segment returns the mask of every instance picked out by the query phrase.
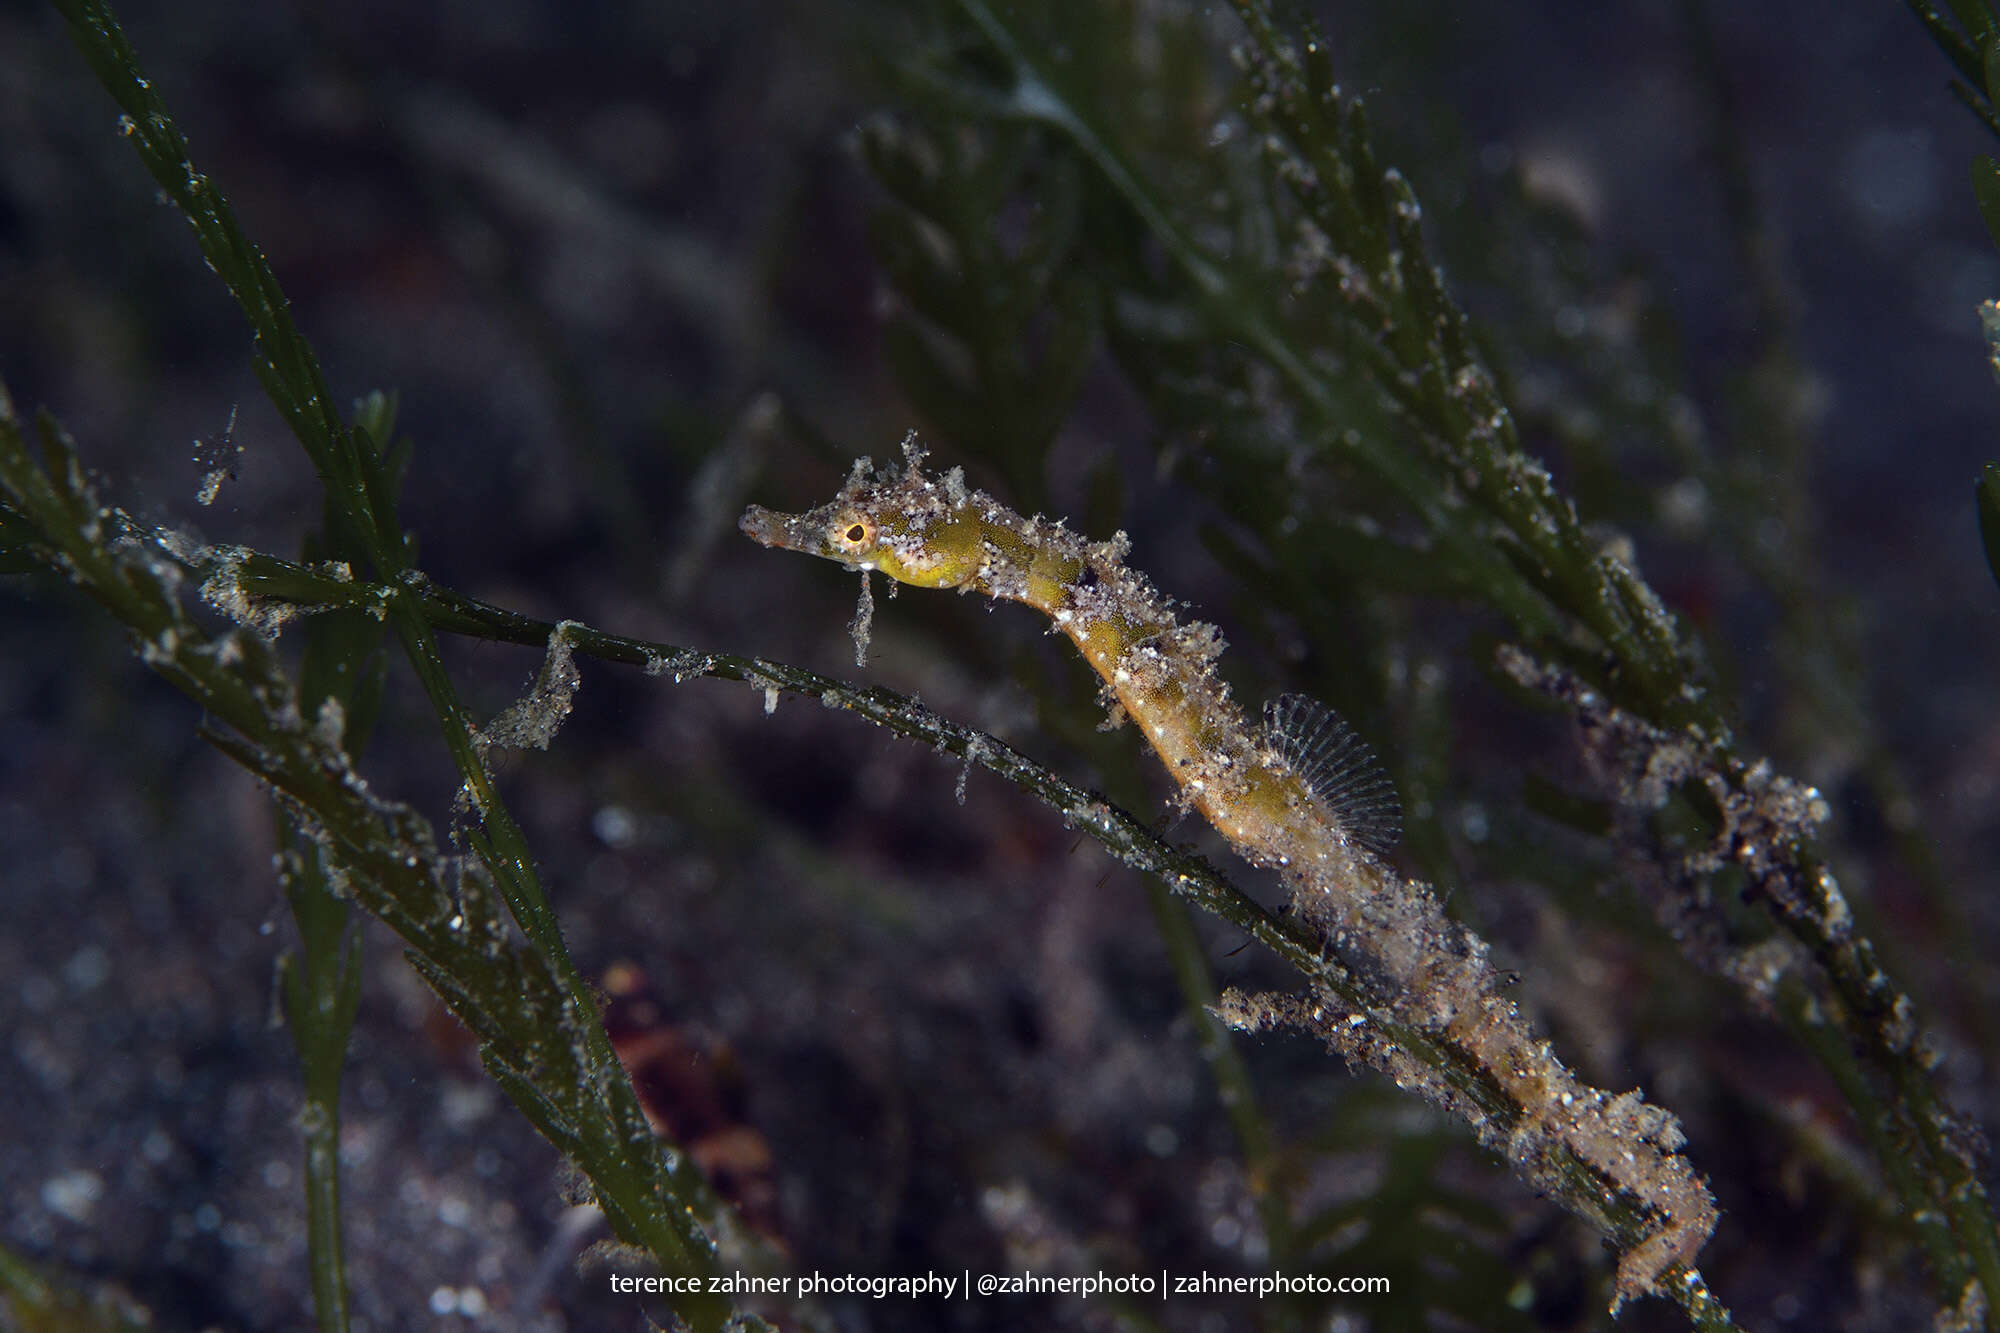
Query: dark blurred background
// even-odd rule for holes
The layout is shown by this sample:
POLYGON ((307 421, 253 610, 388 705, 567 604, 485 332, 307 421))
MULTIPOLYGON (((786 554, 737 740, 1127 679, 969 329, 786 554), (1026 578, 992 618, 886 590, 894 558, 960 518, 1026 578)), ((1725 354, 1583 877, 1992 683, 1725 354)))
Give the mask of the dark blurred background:
MULTIPOLYGON (((902 28, 878 6, 772 4, 121 5, 131 38, 199 157, 269 256, 340 399, 390 388, 416 450, 403 513, 436 580, 528 613, 892 683, 1061 767, 1005 673, 974 674, 915 631, 913 598, 881 605, 871 668, 852 666, 849 579, 738 539, 735 508, 830 495, 844 450, 887 452, 916 419, 879 355, 885 300, 865 234, 876 194, 851 147, 902 28)), ((632 963, 770 1159, 771 1223, 803 1267, 875 1273, 1091 1264, 1259 1269, 1248 1192, 1134 879, 1036 805, 977 773, 956 803, 957 766, 823 710, 704 680, 682 686, 586 664, 576 713, 550 753, 507 760, 505 779, 586 973, 632 963)), ((1724 190, 1715 119, 1724 107, 1795 324, 1819 579, 1852 609, 1866 712, 1901 764, 1962 936, 1990 939, 2000 733, 1990 704, 2000 596, 1981 559, 1970 492, 2000 410, 1974 308, 2000 291, 2000 263, 1972 208, 1966 164, 1991 145, 1946 90, 1947 64, 1896 0, 1717 6, 1707 29, 1681 4, 1452 6, 1419 0, 1325 10, 1336 59, 1425 201, 1442 257, 1477 315, 1524 316, 1478 201, 1513 171, 1678 344, 1692 411, 1723 416, 1761 329, 1724 190)), ((192 705, 144 671, 96 609, 47 582, 8 580, 0 605, 0 1244, 149 1303, 161 1328, 299 1327, 307 1320, 293 1053, 273 1019, 273 966, 291 931, 271 870, 272 813, 256 785, 197 739, 192 705)), ((291 555, 317 516, 320 488, 251 375, 242 319, 142 170, 53 9, 0 7, 0 371, 19 405, 55 411, 110 497, 142 518, 291 555), (202 508, 196 452, 233 423, 236 475, 202 508)), ((574 1272, 560 1164, 480 1074, 473 1050, 376 930, 348 1089, 347 1192, 356 1310, 368 1327, 635 1328, 635 1309, 574 1272)), ((1730 1070, 1666 1061, 1596 1073, 1683 1110, 1731 1219, 1704 1268, 1750 1327, 1913 1328, 1926 1309, 1912 1275, 1823 1216, 1794 1156, 1737 1142, 1707 1087, 1730 1070)), ((1753 737, 1834 797, 1844 880, 1941 1033, 1947 1087, 1980 1116, 1993 1086, 1978 1034, 1992 979, 1948 974, 1936 905, 1877 853, 1917 816, 1849 788, 1849 763, 1785 722, 1778 672, 1752 655, 1735 683, 1753 737)), ((1573 1257, 1575 1272, 1535 1269, 1534 1319, 1590 1327, 1605 1261, 1594 1242, 1439 1125, 1459 1185, 1504 1210, 1506 1245, 1573 1257)), ((1287 1132, 1418 1113, 1296 1040, 1253 1052, 1287 1132)), ((398 681, 367 772, 444 824, 454 782, 420 698, 398 681)), ((1052 496, 1072 504, 1087 459, 1139 459, 1148 418, 1107 365, 1059 442, 1052 496)), ((846 1328, 1086 1326, 1105 1311, 999 1301, 943 1307, 862 1301, 836 1310, 846 1328)), ((1189 502, 1142 472, 1131 484, 1137 564, 1196 602, 1228 588, 1198 557, 1148 560, 1189 502)), ((1668 596, 1753 641, 1770 608, 1672 546, 1643 552, 1668 596)), ((495 712, 533 678, 534 653, 459 643, 451 659, 474 706, 495 712)), ((1839 1108, 1805 1067, 1765 1108, 1844 1136, 1839 1108)), ((955 622, 1002 662, 1040 649, 1023 610, 955 622)), ((1382 1154, 1334 1147, 1318 1157, 1330 1199, 1367 1188, 1382 1154)), ((1224 981, 1283 984, 1227 930, 1205 928, 1224 981)), ((1244 1309, 1222 1302, 1159 1314, 1173 1327, 1247 1327, 1244 1309)), ((1517 364, 1528 394, 1562 376, 1517 364)), ((1659 1307, 1626 1326, 1675 1327, 1659 1307)))

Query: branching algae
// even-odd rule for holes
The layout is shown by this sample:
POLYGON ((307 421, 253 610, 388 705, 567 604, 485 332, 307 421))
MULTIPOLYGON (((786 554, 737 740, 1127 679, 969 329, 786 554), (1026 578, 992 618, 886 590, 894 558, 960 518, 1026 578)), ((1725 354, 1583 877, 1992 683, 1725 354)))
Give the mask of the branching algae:
POLYGON ((1021 516, 967 485, 958 469, 934 479, 921 470, 922 451, 906 440, 904 466, 879 470, 863 458, 833 502, 789 516, 753 506, 741 518, 744 533, 765 545, 811 554, 901 582, 1023 602, 1048 615, 1102 677, 1113 722, 1135 721, 1172 775, 1184 804, 1200 811, 1244 859, 1282 875, 1298 916, 1323 935, 1328 953, 1353 975, 1374 1012, 1449 1048, 1518 1109, 1505 1126, 1377 1030, 1368 1013, 1313 997, 1227 997, 1223 1014, 1240 1027, 1300 1026, 1462 1115, 1529 1180, 1600 1220, 1614 1200, 1644 1216, 1643 1232, 1619 1258, 1617 1300, 1660 1292, 1665 1281, 1699 1285, 1692 1263, 1718 1218, 1710 1192, 1678 1151, 1684 1139, 1676 1119, 1632 1092, 1615 1097, 1579 1082, 1508 997, 1483 941, 1447 917, 1429 884, 1401 877, 1387 862, 1400 819, 1393 792, 1364 745, 1329 709, 1296 695, 1273 701, 1261 726, 1252 726, 1214 667, 1224 642, 1211 624, 1179 622, 1172 603, 1123 561, 1130 547, 1123 534, 1092 544, 1054 520, 1021 516), (1581 1189, 1555 1165, 1559 1156, 1586 1163, 1597 1190, 1581 1189))

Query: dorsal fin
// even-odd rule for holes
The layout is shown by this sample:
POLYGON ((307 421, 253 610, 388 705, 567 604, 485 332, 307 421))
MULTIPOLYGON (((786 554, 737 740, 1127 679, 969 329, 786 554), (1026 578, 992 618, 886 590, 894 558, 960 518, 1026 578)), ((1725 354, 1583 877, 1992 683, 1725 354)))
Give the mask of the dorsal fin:
POLYGON ((1265 741, 1328 810, 1348 839, 1384 861, 1400 839, 1402 813, 1398 795, 1371 748, 1329 706, 1303 694, 1285 694, 1268 701, 1265 710, 1265 741))

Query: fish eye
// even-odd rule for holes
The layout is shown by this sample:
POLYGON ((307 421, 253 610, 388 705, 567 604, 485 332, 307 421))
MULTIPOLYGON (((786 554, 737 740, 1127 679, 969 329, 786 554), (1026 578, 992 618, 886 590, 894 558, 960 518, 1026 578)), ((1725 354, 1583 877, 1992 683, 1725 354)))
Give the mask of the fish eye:
POLYGON ((844 516, 833 525, 832 534, 834 545, 846 552, 861 552, 872 546, 876 535, 876 525, 866 517, 858 514, 850 514, 844 516))

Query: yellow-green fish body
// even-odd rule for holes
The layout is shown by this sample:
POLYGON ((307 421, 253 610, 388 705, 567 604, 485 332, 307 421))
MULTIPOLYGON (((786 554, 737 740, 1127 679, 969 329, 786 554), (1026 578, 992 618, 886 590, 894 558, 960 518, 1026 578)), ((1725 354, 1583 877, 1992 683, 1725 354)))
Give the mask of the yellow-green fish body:
POLYGON ((1123 534, 1095 544, 1042 517, 1023 517, 967 485, 958 469, 934 479, 921 471, 922 452, 906 440, 904 468, 877 473, 864 458, 833 501, 796 516, 750 507, 739 526, 761 544, 817 555, 858 570, 902 582, 1022 602, 1050 617, 1103 679, 1115 722, 1128 717, 1140 727, 1191 807, 1198 809, 1247 861, 1278 869, 1292 890, 1294 907, 1388 1015, 1457 1048, 1520 1109, 1505 1132, 1452 1085, 1371 1033, 1367 1012, 1333 1013, 1317 998, 1298 1007, 1302 1021, 1352 1059, 1369 1063, 1467 1117, 1486 1143, 1539 1183, 1591 1212, 1604 1202, 1550 1167, 1557 1143, 1601 1176, 1605 1189, 1637 1200, 1651 1224, 1620 1258, 1618 1300, 1649 1292, 1676 1266, 1698 1281, 1690 1263, 1717 1221, 1712 1196, 1678 1151, 1681 1133, 1673 1117, 1630 1092, 1614 1098, 1577 1080, 1512 1001, 1483 941, 1448 918, 1430 885, 1400 876, 1387 864, 1398 816, 1394 795, 1366 747, 1326 708, 1294 694, 1272 701, 1261 727, 1252 727, 1214 666, 1224 641, 1211 624, 1179 622, 1172 603, 1123 561, 1130 547, 1123 534))

